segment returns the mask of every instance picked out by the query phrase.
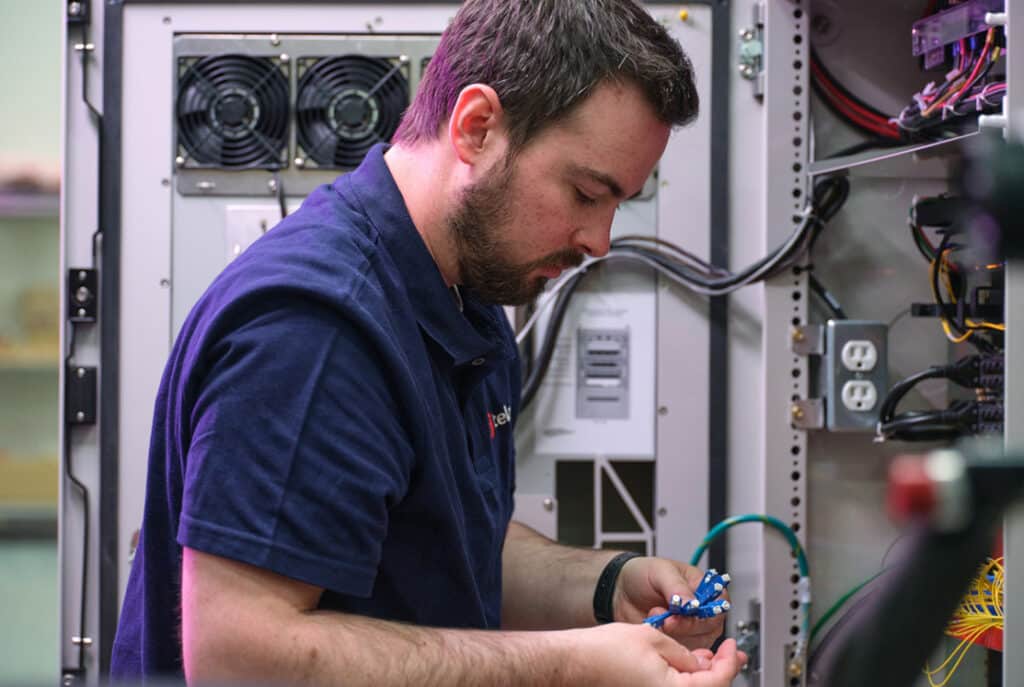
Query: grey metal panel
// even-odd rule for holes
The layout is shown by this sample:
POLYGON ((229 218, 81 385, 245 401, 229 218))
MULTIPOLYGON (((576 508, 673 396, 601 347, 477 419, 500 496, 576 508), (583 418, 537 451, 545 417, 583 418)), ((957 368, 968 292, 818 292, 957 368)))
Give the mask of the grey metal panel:
MULTIPOLYGON (((1004 645, 1008 650, 1003 652, 1003 685, 1024 684, 1024 652, 1009 649, 1024 646, 1024 505, 1009 513, 1006 520, 1004 534, 1006 575, 1004 633, 1004 645)), ((1024 425, 1011 419, 1021 417, 1024 406, 1024 369, 1020 361, 1024 360, 1024 269, 1019 263, 1008 266, 1006 277, 1006 294, 1005 309, 1006 325, 1005 354, 1007 363, 1005 387, 1006 418, 1005 439, 1007 447, 1020 451, 1024 444, 1024 425)), ((1015 140, 1024 142, 1024 51, 1018 48, 1024 44, 1024 0, 1007 0, 1006 5, 1009 21, 1006 30, 1008 45, 1013 46, 1007 53, 1007 72, 1008 92, 1004 105, 1008 114, 1009 134, 1015 140)))
MULTIPOLYGON (((662 281, 657 290, 658 325, 656 369, 657 373, 656 468, 655 494, 657 531, 656 551, 660 555, 687 562, 707 530, 708 492, 708 390, 709 380, 707 300, 662 281)), ((690 21, 680 22, 677 11, 655 11, 688 53, 694 65, 703 112, 691 127, 675 132, 660 165, 658 205, 658 236, 709 258, 711 170, 712 31, 712 10, 705 7, 692 7, 690 21)))
MULTIPOLYGON (((761 287, 747 287, 730 296, 729 342, 728 491, 729 513, 734 514, 763 512, 764 469, 761 457, 764 440, 764 413, 762 366, 763 299, 761 287)), ((766 105, 775 103, 771 91, 765 94, 771 99, 765 103, 754 98, 748 81, 733 76, 731 83, 729 186, 730 196, 731 267, 738 268, 750 264, 764 255, 765 245, 765 167, 767 156, 765 123, 766 105)), ((727 541, 728 571, 734 580, 729 591, 734 604, 728 618, 731 636, 736 636, 736 622, 761 620, 750 615, 751 602, 762 598, 761 575, 766 537, 754 524, 730 530, 727 541)), ((740 28, 750 26, 754 15, 754 0, 737 0, 731 4, 731 23, 734 36, 740 28)), ((759 674, 739 680, 737 684, 758 687, 762 684, 759 674)), ((737 64, 736 43, 730 64, 737 64)), ((764 683, 772 687, 779 684, 777 680, 764 683)))
MULTIPOLYGON (((808 116, 807 92, 809 55, 808 44, 809 3, 769 1, 765 3, 765 94, 764 143, 766 147, 763 244, 764 252, 780 244, 794 227, 794 216, 806 203, 807 178, 800 170, 807 160, 808 116)), ((806 397, 808 386, 807 358, 794 355, 788 347, 794 323, 807 321, 807 277, 784 273, 763 286, 764 319, 762 337, 764 443, 760 452, 764 513, 778 517, 794 528, 803 543, 806 537, 806 435, 791 428, 790 403, 793 396, 806 397)), ((798 571, 788 546, 775 532, 763 531, 763 567, 761 580, 762 684, 774 686, 787 678, 786 646, 793 641, 793 628, 800 626, 799 611, 790 607, 790 602, 798 597, 796 586, 791 579, 798 571)))
MULTIPOLYGON (((71 637, 79 636, 84 524, 88 520, 91 535, 85 615, 86 619, 85 636, 95 639, 99 636, 97 592, 100 569, 96 536, 100 518, 100 459, 97 427, 77 427, 66 437, 64 394, 64 370, 62 364, 59 385, 62 454, 59 502, 59 541, 58 545, 59 589, 59 655, 54 657, 61 669, 77 667, 79 652, 71 637), (74 476, 88 488, 90 497, 88 514, 84 512, 81 494, 68 481, 66 446, 70 448, 70 465, 74 476)), ((82 99, 82 59, 71 47, 85 38, 77 28, 65 36, 63 66, 63 117, 61 133, 63 179, 60 204, 61 242, 60 252, 61 274, 69 267, 89 267, 94 264, 92 235, 98 228, 99 191, 97 173, 99 158, 98 126, 82 99)), ((103 6, 94 7, 87 39, 96 46, 87 61, 89 101, 95 108, 102 109, 103 6)), ((74 360, 82 365, 97 366, 100 354, 97 325, 78 325, 74 342, 74 360)), ((97 647, 95 643, 84 651, 89 683, 97 681, 97 647)), ((70 348, 69 330, 61 327, 61 347, 65 352, 70 348)), ((61 298, 61 322, 67 317, 65 301, 61 298)))
MULTIPOLYGON (((236 6, 216 4, 131 4, 124 8, 124 45, 123 142, 124 157, 121 218, 123 226, 121 375, 119 453, 122 458, 120 467, 119 546, 115 556, 119 572, 117 582, 121 599, 129 568, 130 542, 141 520, 149 437, 155 393, 172 338, 172 228, 174 221, 173 166, 172 157, 162 151, 173 151, 173 38, 179 33, 249 32, 258 34, 289 33, 357 32, 369 27, 380 32, 415 33, 442 31, 455 11, 453 5, 386 6, 263 5, 241 14, 236 6)), ((215 240, 220 245, 224 238, 218 234, 215 240)))

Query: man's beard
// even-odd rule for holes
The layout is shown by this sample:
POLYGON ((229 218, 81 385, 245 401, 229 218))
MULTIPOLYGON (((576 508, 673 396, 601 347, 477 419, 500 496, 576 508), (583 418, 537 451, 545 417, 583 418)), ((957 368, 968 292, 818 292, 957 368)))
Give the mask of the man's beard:
POLYGON ((542 292, 547 278, 529 276, 539 269, 553 267, 563 268, 579 266, 584 256, 578 251, 567 249, 524 264, 514 262, 508 257, 513 242, 508 235, 516 230, 511 221, 511 189, 513 177, 512 163, 506 160, 500 169, 463 191, 460 204, 448 219, 448 229, 456 250, 460 284, 472 290, 485 302, 503 305, 522 305, 532 301, 542 292))

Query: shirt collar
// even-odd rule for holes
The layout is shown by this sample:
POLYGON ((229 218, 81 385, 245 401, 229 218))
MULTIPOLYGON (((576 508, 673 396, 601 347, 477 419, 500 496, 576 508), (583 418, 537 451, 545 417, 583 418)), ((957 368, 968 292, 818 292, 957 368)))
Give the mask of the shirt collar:
POLYGON ((378 234, 382 243, 397 267, 421 329, 448 355, 456 366, 469 365, 482 368, 513 356, 496 315, 503 317, 500 308, 484 306, 467 288, 459 290, 465 310, 461 312, 438 267, 410 216, 400 192, 383 157, 388 146, 378 143, 368 153, 359 168, 335 181, 335 188, 344 195, 353 195, 378 234))

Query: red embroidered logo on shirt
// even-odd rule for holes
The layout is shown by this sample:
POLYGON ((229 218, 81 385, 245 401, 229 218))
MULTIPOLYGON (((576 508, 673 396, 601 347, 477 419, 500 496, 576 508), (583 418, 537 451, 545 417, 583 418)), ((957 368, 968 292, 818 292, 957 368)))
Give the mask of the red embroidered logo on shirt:
POLYGON ((511 407, 506 404, 499 413, 487 413, 487 417, 491 439, 494 439, 498 428, 510 423, 512 419, 511 407))

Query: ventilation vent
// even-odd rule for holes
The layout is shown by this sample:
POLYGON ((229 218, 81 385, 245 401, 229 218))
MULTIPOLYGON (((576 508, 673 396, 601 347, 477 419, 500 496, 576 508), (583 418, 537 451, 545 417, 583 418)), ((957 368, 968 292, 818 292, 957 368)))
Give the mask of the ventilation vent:
POLYGON ((296 107, 297 137, 300 158, 321 167, 351 169, 357 166, 372 146, 391 139, 409 102, 408 58, 392 59, 355 55, 327 58, 299 60, 299 80, 296 107))
POLYGON ((237 54, 221 54, 201 58, 187 57, 179 59, 177 114, 179 164, 184 167, 244 169, 278 169, 284 166, 287 155, 287 137, 289 113, 289 86, 286 66, 277 58, 255 57, 237 54))

